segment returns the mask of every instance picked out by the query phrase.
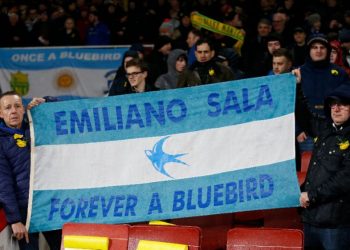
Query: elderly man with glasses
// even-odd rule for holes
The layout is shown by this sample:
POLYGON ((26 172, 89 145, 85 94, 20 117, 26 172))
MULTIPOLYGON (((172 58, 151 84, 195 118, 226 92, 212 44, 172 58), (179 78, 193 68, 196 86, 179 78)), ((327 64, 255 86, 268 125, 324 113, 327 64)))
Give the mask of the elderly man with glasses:
POLYGON ((304 208, 302 214, 302 219, 304 223, 305 245, 305 249, 350 249, 350 85, 346 84, 338 87, 325 99, 324 108, 328 126, 320 131, 316 131, 315 144, 306 179, 301 188, 302 192, 300 196, 300 205, 304 208))

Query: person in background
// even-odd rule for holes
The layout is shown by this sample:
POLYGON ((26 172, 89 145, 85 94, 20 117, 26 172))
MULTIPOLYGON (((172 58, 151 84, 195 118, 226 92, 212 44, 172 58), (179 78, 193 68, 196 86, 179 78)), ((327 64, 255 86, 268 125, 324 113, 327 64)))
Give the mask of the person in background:
POLYGON ((79 33, 75 26, 75 20, 71 17, 67 17, 64 23, 64 27, 59 31, 59 36, 57 36, 57 45, 75 46, 81 44, 79 33))
POLYGON ((243 70, 248 77, 252 77, 263 76, 267 74, 266 67, 262 67, 265 63, 267 51, 267 45, 266 47, 267 39, 270 34, 272 29, 272 25, 270 20, 263 18, 259 20, 256 30, 256 34, 250 34, 248 33, 243 45, 242 50, 242 58, 243 70))
POLYGON ((294 30, 293 35, 294 43, 290 48, 293 60, 293 66, 298 67, 299 67, 305 63, 305 59, 308 51, 306 41, 306 35, 307 37, 305 30, 301 27, 296 27, 294 30))
POLYGON ((148 75, 148 69, 147 65, 143 60, 136 58, 134 58, 126 63, 125 69, 127 78, 129 83, 126 88, 124 88, 123 92, 118 93, 118 95, 134 93, 140 93, 147 92, 152 90, 146 80, 148 75))
POLYGON ((109 45, 110 43, 110 31, 106 24, 100 21, 100 14, 96 11, 91 11, 88 18, 90 24, 87 30, 86 39, 86 45, 109 45))
MULTIPOLYGON (((3 207, 5 212, 7 223, 10 225, 13 232, 13 237, 17 239, 21 250, 39 250, 38 241, 39 237, 39 233, 28 233, 25 225, 27 217, 27 212, 29 192, 30 172, 30 135, 28 122, 24 119, 25 111, 21 97, 15 92, 11 91, 0 94, 0 116, 1 120, 0 125, 0 203, 3 207)), ((51 250, 59 250, 61 243, 61 230, 43 232, 51 250)), ((46 101, 42 98, 34 98, 28 105, 28 110, 46 101)))
POLYGON ((287 49, 283 48, 282 48, 275 50, 272 54, 272 69, 269 75, 276 75, 286 73, 291 71, 292 67, 292 58, 290 53, 287 49))
POLYGON ((186 51, 180 49, 176 49, 172 51, 171 51, 168 57, 167 62, 168 68, 168 72, 158 77, 155 83, 155 86, 160 89, 171 89, 176 88, 179 75, 180 74, 186 69, 187 63, 187 55, 186 51))
POLYGON ((315 139, 314 147, 305 181, 301 186, 300 205, 304 208, 302 212, 302 220, 304 224, 304 243, 305 249, 350 249, 350 149, 349 145, 350 135, 350 83, 338 86, 325 100, 324 105, 326 127, 319 131, 313 131, 313 133, 319 135, 315 139))
POLYGON ((201 32, 197 29, 191 29, 193 30, 189 31, 187 37, 186 42, 188 46, 188 65, 190 66, 196 61, 195 50, 195 45, 198 40, 202 37, 201 32))
POLYGON ((148 67, 149 65, 149 73, 148 78, 153 87, 157 78, 161 75, 167 73, 168 69, 167 68, 167 59, 169 54, 172 49, 172 39, 167 36, 159 36, 155 41, 153 49, 149 55, 145 57, 145 62, 146 60, 148 67))
POLYGON ((197 60, 186 70, 179 76, 177 87, 187 87, 214 83, 227 81, 234 80, 235 76, 230 68, 216 61, 214 57, 215 55, 215 51, 212 42, 208 39, 204 38, 197 41, 196 46, 196 50, 195 54, 197 60))
MULTIPOLYGON (((315 118, 320 117, 324 117, 324 107, 323 103, 325 98, 335 89, 344 83, 347 83, 349 78, 346 72, 340 67, 334 64, 330 63, 330 58, 331 48, 329 43, 325 36, 321 34, 322 35, 311 36, 307 44, 309 52, 304 65, 301 66, 300 69, 293 70, 297 77, 297 81, 301 83, 301 89, 308 103, 308 109, 315 119, 312 119, 311 123, 314 131, 321 131, 326 124, 321 120, 315 118)), ((308 138, 306 131, 303 131, 302 127, 300 132, 297 137, 298 142, 301 143, 308 139, 305 145, 301 145, 301 149, 305 148, 308 150, 312 150, 312 140, 308 138)))
POLYGON ((126 63, 134 59, 139 58, 139 56, 138 52, 129 50, 125 52, 123 56, 122 63, 118 69, 116 73, 115 77, 109 90, 108 96, 112 96, 120 94, 125 92, 128 87, 129 89, 130 84, 126 75, 126 63))

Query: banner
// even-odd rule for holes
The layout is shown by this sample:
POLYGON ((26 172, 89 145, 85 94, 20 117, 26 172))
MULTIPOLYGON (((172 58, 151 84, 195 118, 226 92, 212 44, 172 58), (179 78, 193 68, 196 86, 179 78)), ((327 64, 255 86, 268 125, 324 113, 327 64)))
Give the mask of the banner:
POLYGON ((61 47, 55 48, 0 48, 0 87, 3 92, 12 90, 16 91, 26 99, 34 97, 53 96, 61 97, 63 99, 73 99, 77 97, 95 97, 104 96, 108 91, 117 69, 121 63, 123 55, 128 48, 114 48, 110 47, 106 48, 101 47, 97 48, 61 47))
POLYGON ((300 193, 295 169, 294 124, 295 79, 291 73, 194 87, 102 98, 85 99, 43 104, 33 109, 29 116, 31 123, 32 141, 30 201, 27 225, 31 232, 56 229, 68 222, 124 223, 185 217, 253 210, 298 206, 300 193))
POLYGON ((191 15, 191 21, 192 25, 197 27, 206 29, 215 33, 218 33, 227 36, 232 37, 232 38, 242 42, 244 41, 244 34, 238 29, 230 25, 226 24, 220 22, 205 16, 197 12, 193 12, 191 15))

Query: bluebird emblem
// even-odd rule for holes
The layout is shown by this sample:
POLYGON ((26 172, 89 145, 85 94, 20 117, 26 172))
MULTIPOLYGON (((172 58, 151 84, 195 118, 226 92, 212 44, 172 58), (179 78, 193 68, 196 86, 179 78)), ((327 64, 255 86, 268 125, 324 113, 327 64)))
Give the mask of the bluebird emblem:
POLYGON ((159 172, 162 174, 174 179, 173 177, 168 174, 164 167, 167 163, 171 163, 171 162, 175 163, 179 163, 188 166, 189 165, 182 161, 177 159, 178 158, 184 155, 185 155, 185 153, 181 154, 177 154, 173 155, 165 153, 163 150, 163 146, 164 142, 171 136, 167 136, 158 141, 154 146, 152 150, 145 150, 145 153, 152 163, 153 167, 159 172))

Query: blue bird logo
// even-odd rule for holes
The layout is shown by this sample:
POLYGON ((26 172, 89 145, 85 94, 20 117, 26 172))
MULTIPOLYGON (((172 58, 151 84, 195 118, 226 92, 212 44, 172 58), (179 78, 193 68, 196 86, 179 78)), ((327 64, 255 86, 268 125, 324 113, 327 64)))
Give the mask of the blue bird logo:
POLYGON ((183 153, 184 154, 177 154, 173 155, 165 153, 163 150, 163 146, 164 142, 171 136, 167 136, 158 141, 154 146, 152 150, 145 150, 145 153, 152 163, 153 167, 159 172, 162 174, 174 179, 173 177, 168 174, 164 167, 167 163, 171 163, 171 162, 175 163, 179 163, 188 166, 189 165, 182 161, 177 159, 177 158, 187 154, 183 153))

